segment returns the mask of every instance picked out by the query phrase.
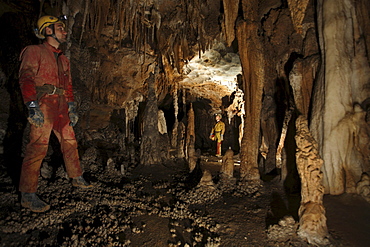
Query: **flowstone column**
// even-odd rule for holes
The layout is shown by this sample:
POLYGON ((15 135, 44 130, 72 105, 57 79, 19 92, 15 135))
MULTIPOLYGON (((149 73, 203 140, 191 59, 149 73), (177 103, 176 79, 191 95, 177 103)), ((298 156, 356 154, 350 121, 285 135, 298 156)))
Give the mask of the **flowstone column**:
POLYGON ((323 203, 324 188, 322 182, 323 174, 321 170, 323 163, 323 161, 318 152, 318 145, 312 136, 308 128, 308 123, 305 117, 302 115, 296 119, 296 128, 297 130, 295 138, 297 146, 296 159, 297 167, 301 180, 301 203, 298 214, 299 214, 299 224, 298 235, 302 238, 307 240, 310 244, 321 245, 328 244, 328 232, 326 222, 325 210, 323 203))
POLYGON ((323 64, 322 62, 318 79, 315 84, 314 99, 312 103, 312 118, 310 128, 319 145, 322 157, 325 162, 323 166, 325 193, 336 195, 355 192, 355 183, 361 179, 361 174, 369 170, 368 151, 362 151, 368 148, 370 137, 369 131, 365 129, 367 124, 361 115, 365 114, 358 106, 370 96, 370 69, 365 37, 370 32, 365 28, 367 24, 361 22, 363 19, 361 8, 367 5, 369 1, 361 1, 345 0, 341 1, 331 0, 317 0, 317 7, 318 31, 323 64))
POLYGON ((244 127, 244 135, 242 139, 240 154, 241 162, 240 171, 242 180, 254 183, 260 183, 260 177, 257 159, 259 150, 258 147, 260 132, 260 115, 262 104, 262 97, 264 77, 264 61, 260 45, 260 41, 256 35, 258 27, 254 22, 240 20, 237 24, 237 36, 239 47, 239 49, 245 51, 240 54, 240 58, 242 66, 245 85, 245 107, 246 119, 244 127))

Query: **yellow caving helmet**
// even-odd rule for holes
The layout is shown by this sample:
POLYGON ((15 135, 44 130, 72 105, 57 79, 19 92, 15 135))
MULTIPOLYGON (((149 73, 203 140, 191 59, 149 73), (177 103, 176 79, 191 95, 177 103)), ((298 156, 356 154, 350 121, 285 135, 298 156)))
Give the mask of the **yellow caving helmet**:
POLYGON ((35 33, 37 37, 41 39, 45 39, 45 37, 42 33, 45 28, 52 24, 61 23, 65 28, 65 24, 58 18, 53 16, 47 15, 48 16, 44 16, 40 17, 38 21, 37 22, 37 30, 35 30, 35 33))
POLYGON ((215 114, 215 117, 218 117, 216 116, 220 117, 221 120, 222 118, 222 114, 219 113, 215 114))

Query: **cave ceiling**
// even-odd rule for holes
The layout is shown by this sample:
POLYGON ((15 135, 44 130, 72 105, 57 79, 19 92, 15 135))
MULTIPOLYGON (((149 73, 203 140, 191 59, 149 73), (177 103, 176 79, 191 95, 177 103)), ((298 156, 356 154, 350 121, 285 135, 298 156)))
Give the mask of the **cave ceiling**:
MULTIPOLYGON (((243 74, 240 57, 246 54, 248 49, 259 50, 260 55, 265 57, 265 61, 258 64, 251 63, 247 73, 260 70, 263 63, 265 74, 263 91, 265 95, 275 95, 278 90, 287 91, 280 94, 289 94, 286 84, 291 62, 298 57, 303 58, 319 54, 314 26, 314 1, 283 1, 275 0, 259 1, 165 0, 96 0, 92 1, 80 0, 71 1, 61 0, 46 0, 38 1, 24 0, 6 1, 2 0, 2 18, 6 18, 8 31, 22 37, 13 52, 17 57, 22 47, 37 42, 32 32, 34 24, 41 15, 67 16, 68 42, 62 47, 71 61, 76 96, 82 108, 89 103, 90 112, 101 112, 100 108, 105 108, 109 116, 113 109, 125 109, 128 120, 134 120, 140 102, 144 102, 147 97, 147 86, 146 81, 151 73, 156 73, 156 91, 159 108, 171 108, 173 103, 174 90, 185 104, 204 99, 210 106, 209 115, 220 111, 223 97, 228 97, 235 90, 237 83, 237 75, 243 74), (259 47, 247 46, 238 43, 237 33, 238 25, 243 22, 251 31, 240 31, 241 35, 246 35, 242 40, 263 45, 259 47), (283 83, 275 83, 279 77, 283 83), (21 29, 26 30, 26 35, 21 29)), ((95 123, 94 129, 104 128, 107 124, 106 115, 95 123)), ((312 77, 307 79, 310 83, 308 87, 312 86, 312 77)), ((250 92, 253 97, 254 88, 250 92)))
MULTIPOLYGON (((125 106, 128 102, 145 96, 145 81, 157 63, 164 75, 157 78, 157 95, 160 102, 174 89, 174 84, 179 83, 190 96, 189 101, 199 98, 205 98, 211 101, 213 107, 220 106, 221 98, 230 93, 230 89, 219 83, 220 72, 238 66, 229 57, 238 54, 238 45, 235 38, 235 23, 238 17, 248 19, 250 11, 256 12, 256 19, 263 25, 260 31, 262 35, 268 42, 271 59, 281 60, 285 63, 291 50, 298 50, 307 31, 313 24, 312 20, 305 20, 305 13, 313 10, 308 1, 288 1, 289 8, 285 2, 273 0, 259 2, 257 9, 246 1, 216 1, 184 0, 180 1, 168 0, 146 0, 134 1, 120 0, 116 1, 108 0, 87 1, 83 0, 72 1, 54 0, 33 1, 27 0, 17 0, 13 1, 2 1, 2 13, 9 12, 21 13, 27 20, 27 28, 31 28, 39 16, 46 14, 58 16, 66 14, 69 39, 65 49, 72 62, 74 72, 75 84, 83 91, 87 88, 93 101, 117 107, 125 106), (216 47, 213 53, 219 54, 216 61, 202 58, 207 50, 216 47), (206 60, 210 68, 217 66, 219 71, 207 68, 206 60), (200 63, 194 67, 194 62, 197 58, 200 63), (201 67, 205 68, 202 73, 197 70, 201 67), (291 37, 287 32, 297 33, 291 37)), ((35 40, 24 40, 24 45, 35 40)), ((242 70, 238 68, 236 74, 240 74, 242 70)), ((270 77, 276 77, 276 71, 270 77)), ((227 77, 224 81, 231 81, 227 77)))

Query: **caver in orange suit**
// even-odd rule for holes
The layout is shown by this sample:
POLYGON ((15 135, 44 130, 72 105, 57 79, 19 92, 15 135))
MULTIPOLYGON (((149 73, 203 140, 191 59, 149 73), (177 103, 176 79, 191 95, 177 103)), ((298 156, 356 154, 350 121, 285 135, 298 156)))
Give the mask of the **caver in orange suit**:
POLYGON ((73 128, 69 125, 70 121, 68 114, 68 107, 67 102, 73 102, 72 86, 69 63, 68 59, 62 54, 60 50, 53 47, 45 41, 42 45, 27 46, 21 55, 22 62, 20 69, 20 77, 19 81, 23 97, 25 103, 38 100, 40 108, 44 115, 44 123, 42 127, 36 127, 32 123, 30 133, 30 141, 27 146, 21 173, 19 188, 20 192, 36 192, 41 164, 47 152, 50 134, 52 130, 59 140, 64 159, 67 172, 69 177, 77 177, 82 175, 77 148, 77 144, 73 128), (66 90, 64 95, 53 94, 53 95, 46 94, 37 100, 37 95, 36 86, 42 86, 45 84, 51 84, 57 88, 66 90), (58 69, 57 58, 63 70, 58 76, 58 69))
POLYGON ((22 166, 20 179, 19 190, 21 193, 21 205, 35 212, 44 212, 51 207, 39 198, 36 194, 41 164, 47 152, 50 134, 52 130, 57 137, 61 145, 64 161, 68 175, 72 180, 72 185, 84 189, 93 187, 82 178, 82 170, 80 165, 76 141, 74 131, 72 127, 77 123, 78 119, 73 94, 69 60, 62 52, 59 48, 60 44, 65 42, 67 33, 65 29, 65 25, 60 19, 53 16, 43 16, 37 21, 38 29, 37 36, 42 39, 45 39, 43 43, 39 45, 32 45, 25 48, 21 53, 21 64, 19 74, 19 81, 24 102, 28 109, 28 119, 31 124, 30 129, 30 136, 22 166))

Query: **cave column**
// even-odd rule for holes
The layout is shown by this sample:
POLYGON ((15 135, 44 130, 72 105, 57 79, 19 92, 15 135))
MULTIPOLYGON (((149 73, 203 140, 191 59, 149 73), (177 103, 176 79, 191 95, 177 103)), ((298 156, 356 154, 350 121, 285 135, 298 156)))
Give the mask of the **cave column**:
POLYGON ((241 179, 246 180, 259 180, 260 176, 258 168, 258 153, 260 129, 260 115, 262 103, 262 96, 264 80, 264 62, 261 47, 261 42, 258 37, 258 27, 257 23, 249 21, 239 20, 237 23, 237 37, 240 53, 240 57, 242 68, 245 85, 245 92, 244 96, 245 102, 245 112, 246 116, 244 128, 244 134, 242 139, 240 156, 241 160, 241 168, 240 166, 241 179))
POLYGON ((302 238, 307 240, 310 244, 319 245, 328 245, 328 231, 326 221, 325 210, 323 203, 324 188, 322 182, 322 178, 323 174, 321 170, 323 163, 323 161, 318 152, 318 145, 308 128, 308 120, 301 114, 296 121, 296 134, 295 138, 297 146, 296 158, 297 168, 301 181, 301 201, 299 211, 299 224, 298 235, 302 238))

